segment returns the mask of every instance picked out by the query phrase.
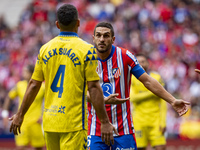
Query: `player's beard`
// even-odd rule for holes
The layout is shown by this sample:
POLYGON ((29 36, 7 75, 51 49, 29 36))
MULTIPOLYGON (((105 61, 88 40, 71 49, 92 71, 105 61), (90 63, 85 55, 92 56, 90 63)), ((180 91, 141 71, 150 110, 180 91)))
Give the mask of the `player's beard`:
POLYGON ((97 44, 95 44, 95 46, 98 52, 100 53, 104 53, 110 50, 112 46, 112 43, 108 44, 110 45, 107 45, 105 49, 101 50, 99 50, 97 44))

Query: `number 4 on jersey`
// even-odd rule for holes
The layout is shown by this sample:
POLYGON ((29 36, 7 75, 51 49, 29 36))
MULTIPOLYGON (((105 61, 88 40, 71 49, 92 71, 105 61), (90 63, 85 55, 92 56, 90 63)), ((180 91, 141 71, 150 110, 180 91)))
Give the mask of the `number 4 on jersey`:
POLYGON ((51 86, 51 90, 54 92, 60 92, 58 94, 58 98, 61 98, 62 97, 63 89, 64 76, 65 72, 65 65, 60 65, 53 81, 51 86), (60 85, 58 88, 57 85, 60 78, 61 75, 61 78, 60 85))

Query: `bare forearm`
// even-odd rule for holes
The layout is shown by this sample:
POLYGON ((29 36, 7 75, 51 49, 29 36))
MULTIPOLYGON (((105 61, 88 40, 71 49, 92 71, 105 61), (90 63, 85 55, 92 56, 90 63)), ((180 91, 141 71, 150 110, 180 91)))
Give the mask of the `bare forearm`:
POLYGON ((41 86, 41 83, 39 82, 38 81, 36 85, 36 82, 33 82, 36 80, 32 81, 34 80, 30 80, 26 91, 24 96, 23 101, 20 108, 18 112, 19 115, 24 116, 27 111, 31 105, 35 98, 41 86))
POLYGON ((145 84, 144 84, 147 89, 148 89, 153 93, 166 101, 171 104, 175 99, 169 92, 167 92, 159 82, 153 78, 152 78, 145 84))

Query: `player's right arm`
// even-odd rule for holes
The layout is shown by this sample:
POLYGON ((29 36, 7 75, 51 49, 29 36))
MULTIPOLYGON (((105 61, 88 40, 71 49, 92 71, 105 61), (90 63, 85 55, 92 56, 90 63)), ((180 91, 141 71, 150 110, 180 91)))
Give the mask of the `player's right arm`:
POLYGON ((101 131, 102 141, 106 141, 104 142, 108 145, 110 145, 110 140, 114 145, 113 131, 116 133, 114 134, 118 134, 117 131, 114 127, 110 122, 105 108, 104 103, 103 93, 99 83, 99 81, 88 81, 88 89, 90 96, 90 100, 92 104, 95 109, 97 115, 101 123, 101 131))

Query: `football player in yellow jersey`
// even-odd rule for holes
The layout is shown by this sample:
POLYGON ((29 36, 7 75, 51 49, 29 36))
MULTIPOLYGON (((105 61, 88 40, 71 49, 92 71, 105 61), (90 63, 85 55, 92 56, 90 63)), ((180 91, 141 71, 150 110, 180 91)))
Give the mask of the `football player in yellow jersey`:
POLYGON ((46 146, 48 150, 85 150, 87 147, 87 107, 86 102, 87 86, 92 100, 91 101, 101 122, 101 135, 102 139, 106 144, 110 145, 110 141, 114 143, 113 134, 113 130, 117 134, 116 130, 110 122, 104 106, 103 93, 99 83, 99 77, 96 70, 98 64, 96 51, 93 45, 87 43, 80 38, 79 38, 77 33, 80 22, 78 18, 78 11, 73 5, 65 4, 58 8, 56 25, 60 30, 60 34, 41 47, 37 60, 34 72, 31 80, 30 81, 21 106, 16 115, 11 118, 12 122, 10 129, 10 131, 16 134, 20 133, 20 127, 23 121, 23 117, 33 101, 35 96, 40 88, 42 81, 45 81, 45 99, 43 117, 43 127, 45 135, 46 146))
MULTIPOLYGON (((130 99, 133 103, 133 118, 134 126, 136 133, 136 138, 138 149, 139 150, 145 150, 149 143, 153 147, 157 150, 165 150, 166 140, 164 136, 164 134, 166 127, 166 122, 167 106, 166 102, 155 95, 150 91, 138 80, 133 76, 132 75, 131 84, 130 99)), ((139 55, 136 55, 137 59, 140 64, 149 75, 158 81, 159 81, 160 84, 164 86, 164 84, 160 75, 156 72, 151 71, 148 69, 149 65, 148 61, 145 55, 141 54, 137 54, 139 55)))
MULTIPOLYGON (((45 145, 44 136, 42 130, 41 122, 42 112, 42 104, 44 96, 44 93, 45 89, 43 84, 42 86, 30 108, 24 117, 24 122, 21 128, 21 134, 15 136, 15 140, 16 144, 18 150, 22 150, 26 149, 29 144, 36 150, 41 150, 44 146, 45 145)), ((2 113, 3 121, 5 127, 7 127, 8 123, 8 110, 10 101, 16 99, 14 98, 19 97, 19 107, 20 107, 29 81, 33 72, 34 68, 34 66, 32 65, 28 65, 23 68, 23 70, 22 75, 24 80, 18 82, 14 88, 9 92, 4 104, 4 109, 2 113)))

